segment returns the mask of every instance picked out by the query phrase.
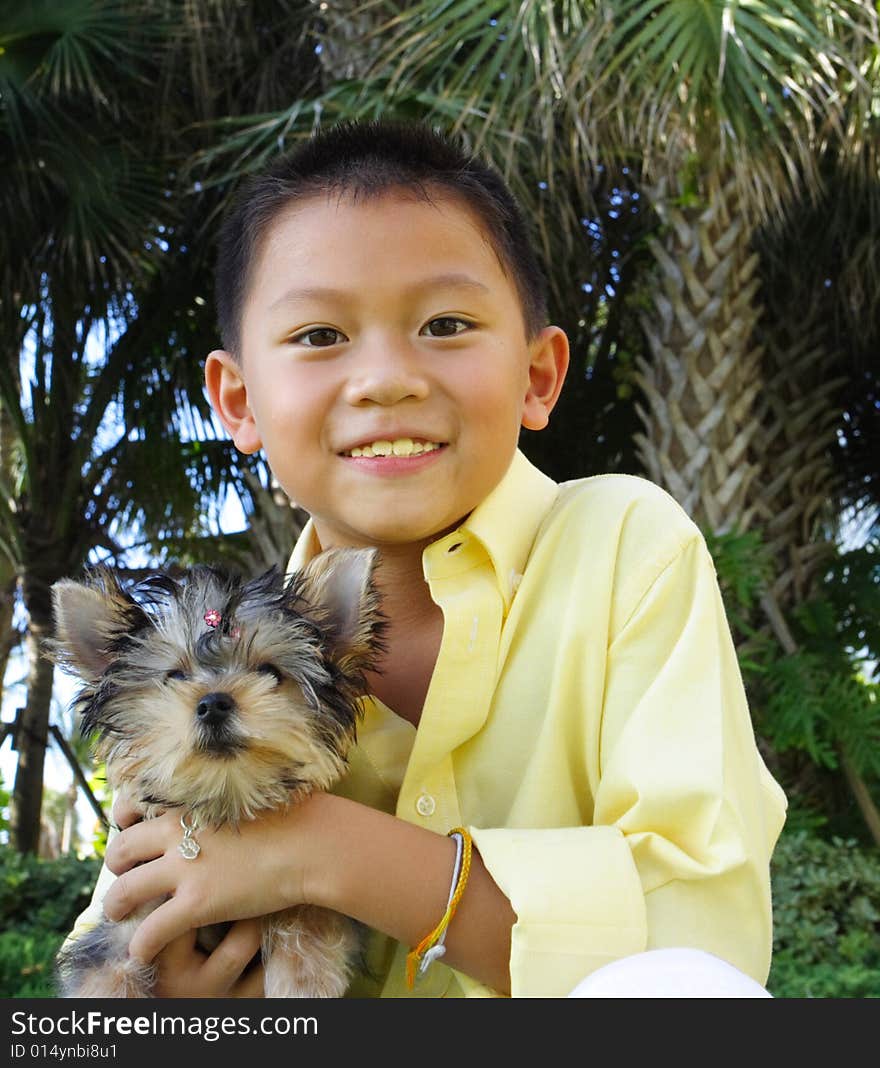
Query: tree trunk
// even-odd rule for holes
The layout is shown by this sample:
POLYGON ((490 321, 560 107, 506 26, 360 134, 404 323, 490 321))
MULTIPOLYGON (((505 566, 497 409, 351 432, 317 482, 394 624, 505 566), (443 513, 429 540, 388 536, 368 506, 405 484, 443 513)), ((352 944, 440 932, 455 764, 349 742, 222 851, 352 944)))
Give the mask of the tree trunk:
MULTIPOLYGON (((4 581, 0 579, 0 684, 5 680, 7 666, 12 652, 20 642, 21 636, 13 624, 13 618, 18 577, 14 576, 4 581)), ((6 570, 0 566, 0 571, 6 570)))
POLYGON ((834 362, 823 341, 823 327, 808 307, 796 319, 789 315, 785 324, 759 327, 764 355, 762 372, 765 385, 758 398, 757 413, 760 429, 754 437, 750 460, 761 473, 750 483, 749 498, 751 510, 774 560, 774 578, 770 592, 784 615, 815 593, 815 581, 834 549, 829 534, 835 518, 828 510, 835 478, 831 452, 842 412, 838 394, 846 378, 827 376, 834 362))
POLYGON ((870 793, 864 780, 857 772, 845 751, 839 753, 842 771, 852 794, 857 804, 875 845, 880 849, 880 813, 870 793))
POLYGON ((36 619, 32 610, 28 635, 26 641, 29 662, 27 703, 21 714, 17 735, 18 761, 14 784, 11 808, 12 840, 15 848, 21 853, 36 853, 39 847, 44 765, 51 705, 54 665, 43 656, 41 649, 43 638, 49 634, 52 618, 45 614, 36 619))
POLYGON ((653 313, 643 316, 643 325, 652 359, 639 358, 637 377, 646 401, 637 407, 644 429, 635 439, 649 478, 666 488, 698 524, 717 533, 749 526, 753 513, 748 491, 758 469, 748 458, 749 447, 758 428, 754 414, 756 397, 761 387, 761 349, 753 343, 753 330, 759 317, 757 256, 749 250, 750 231, 737 209, 736 183, 715 174, 708 182, 704 203, 684 207, 681 192, 657 186, 651 196, 664 225, 662 236, 649 241, 658 265, 660 285, 655 288, 653 313))
POLYGON ((344 5, 330 4, 321 12, 326 26, 324 33, 319 33, 321 44, 319 61, 326 74, 330 84, 345 80, 362 80, 368 75, 380 43, 376 33, 388 19, 388 15, 379 8, 370 9, 369 5, 354 3, 344 5))
MULTIPOLYGON (((5 552, 0 555, 0 686, 4 681, 9 658, 13 650, 20 642, 20 635, 12 626, 19 569, 15 561, 5 552)), ((13 422, 10 418, 7 406, 0 401, 0 478, 7 491, 14 485, 14 456, 17 439, 13 422)))

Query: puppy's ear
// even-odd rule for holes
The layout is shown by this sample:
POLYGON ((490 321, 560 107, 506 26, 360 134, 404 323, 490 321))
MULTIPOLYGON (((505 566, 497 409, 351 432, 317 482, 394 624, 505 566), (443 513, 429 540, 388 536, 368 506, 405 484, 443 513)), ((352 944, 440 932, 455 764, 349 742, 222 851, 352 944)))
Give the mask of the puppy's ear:
POLYGON ((376 549, 332 549, 324 551, 307 564, 297 577, 298 592, 313 610, 314 618, 326 635, 331 656, 344 672, 359 672, 371 667, 380 648, 384 621, 380 609, 374 574, 379 555, 376 549))
POLYGON ((110 571, 95 572, 86 583, 63 579, 51 586, 55 624, 55 637, 47 643, 49 656, 56 662, 90 682, 96 680, 117 656, 121 645, 148 622, 146 614, 124 591, 110 571))

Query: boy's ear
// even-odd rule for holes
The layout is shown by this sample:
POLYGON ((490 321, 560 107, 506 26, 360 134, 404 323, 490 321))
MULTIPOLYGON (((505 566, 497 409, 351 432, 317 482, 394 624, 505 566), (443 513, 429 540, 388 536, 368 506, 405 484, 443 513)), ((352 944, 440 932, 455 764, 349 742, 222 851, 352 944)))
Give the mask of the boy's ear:
POLYGON ((521 424, 528 430, 541 430, 548 425, 550 414, 556 403, 562 388, 569 363, 569 346, 567 336, 561 328, 554 326, 547 326, 530 345, 529 385, 524 401, 521 424))
POLYGON ((262 443, 248 400, 247 388, 240 365, 230 352, 223 350, 214 350, 207 357, 205 371, 206 388, 211 405, 241 453, 252 454, 261 449, 262 443))

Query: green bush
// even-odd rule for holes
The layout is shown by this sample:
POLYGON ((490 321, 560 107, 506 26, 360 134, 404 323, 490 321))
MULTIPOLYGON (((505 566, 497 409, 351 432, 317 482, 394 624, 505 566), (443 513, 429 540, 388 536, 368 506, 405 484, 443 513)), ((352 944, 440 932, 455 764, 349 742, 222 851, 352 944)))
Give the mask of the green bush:
POLYGON ((0 933, 0 998, 51 998, 55 996, 53 973, 55 956, 65 936, 56 932, 41 932, 15 929, 0 933))
POLYGON ((21 855, 8 847, 0 850, 0 988, 0 997, 53 997, 52 973, 55 954, 79 913, 87 906, 102 863, 98 858, 79 859, 70 857, 47 860, 21 855))
POLYGON ((861 847, 853 840, 825 840, 805 830, 783 832, 772 861, 774 916, 774 956, 767 988, 778 998, 845 998, 880 997, 880 853, 861 847))

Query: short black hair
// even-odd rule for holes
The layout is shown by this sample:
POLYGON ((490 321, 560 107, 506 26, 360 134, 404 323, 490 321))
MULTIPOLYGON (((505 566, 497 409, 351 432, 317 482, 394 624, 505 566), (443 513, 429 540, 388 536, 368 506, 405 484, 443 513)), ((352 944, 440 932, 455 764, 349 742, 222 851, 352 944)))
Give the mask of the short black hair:
POLYGON ((385 120, 356 121, 352 119, 321 130, 274 161, 266 171, 247 179, 220 227, 215 284, 216 309, 223 347, 239 355, 242 312, 258 246, 270 222, 290 203, 324 193, 371 198, 399 188, 430 202, 432 192, 459 196, 479 218, 505 273, 513 280, 520 299, 527 339, 532 340, 547 323, 547 284, 529 239, 525 216, 501 175, 490 165, 465 150, 460 143, 422 123, 385 120))

